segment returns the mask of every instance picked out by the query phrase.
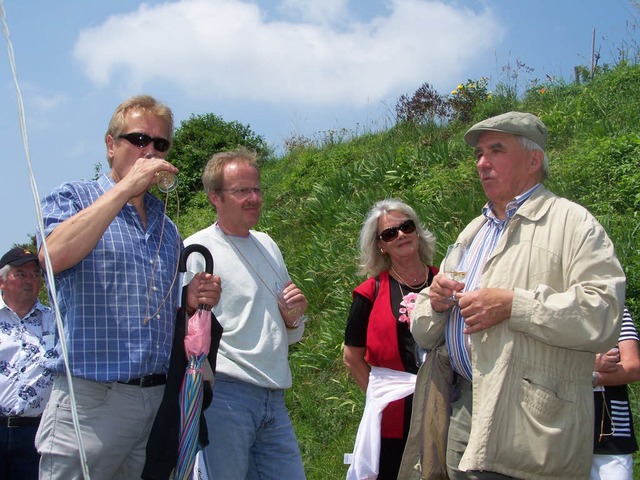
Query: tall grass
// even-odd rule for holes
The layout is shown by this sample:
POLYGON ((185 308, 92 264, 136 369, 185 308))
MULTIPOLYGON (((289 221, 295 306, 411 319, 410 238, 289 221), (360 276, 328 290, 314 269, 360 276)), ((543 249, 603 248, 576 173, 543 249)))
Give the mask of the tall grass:
MULTIPOLYGON (((472 153, 461 138, 468 125, 453 121, 446 124, 401 124, 380 133, 346 137, 338 141, 304 143, 263 167, 263 184, 267 190, 265 212, 260 227, 272 235, 281 246, 291 274, 308 296, 310 319, 303 341, 290 351, 295 385, 286 396, 301 448, 309 480, 343 479, 347 469, 343 462, 343 453, 351 452, 365 398, 342 366, 343 335, 353 288, 364 279, 357 275, 357 236, 367 211, 376 200, 397 196, 415 207, 426 226, 438 237, 436 262, 440 262, 446 248, 469 220, 477 215, 486 200, 476 176, 472 153)), ((636 320, 640 319, 640 256, 637 237, 640 231, 640 123, 640 67, 623 63, 598 75, 592 82, 582 85, 550 84, 533 88, 520 99, 495 95, 474 107, 474 118, 516 109, 535 112, 551 130, 548 153, 552 163, 549 188, 588 207, 607 228, 628 277, 627 302, 636 320)), ((185 222, 191 223, 192 217, 188 211, 185 222)), ((634 399, 634 412, 640 408, 634 399)))
MULTIPOLYGON (((365 399, 342 365, 343 337, 353 288, 364 279, 357 275, 357 238, 366 213, 376 200, 397 196, 414 207, 427 228, 437 236, 436 264, 440 262, 447 246, 482 207, 486 200, 476 174, 473 154, 461 138, 470 123, 454 119, 448 122, 401 123, 378 133, 351 134, 330 132, 327 138, 294 142, 286 155, 263 164, 262 181, 266 191, 264 212, 259 228, 273 236, 283 251, 290 273, 308 297, 310 319, 302 342, 292 347, 290 358, 295 384, 287 393, 287 401, 301 448, 308 479, 313 480, 341 479, 347 473, 342 454, 351 452, 365 399)), ((498 89, 492 97, 482 96, 482 102, 465 106, 465 113, 474 121, 513 109, 533 112, 541 117, 551 132, 547 152, 550 158, 551 174, 547 184, 551 190, 586 206, 608 230, 627 275, 627 303, 636 321, 640 320, 640 254, 637 241, 640 229, 640 67, 622 62, 614 68, 603 69, 590 83, 576 85, 559 82, 536 85, 518 99, 510 88, 498 89)), ((185 237, 209 224, 216 218, 204 194, 198 193, 180 217, 179 226, 185 237)), ((633 411, 639 419, 640 406, 634 385, 633 411)))

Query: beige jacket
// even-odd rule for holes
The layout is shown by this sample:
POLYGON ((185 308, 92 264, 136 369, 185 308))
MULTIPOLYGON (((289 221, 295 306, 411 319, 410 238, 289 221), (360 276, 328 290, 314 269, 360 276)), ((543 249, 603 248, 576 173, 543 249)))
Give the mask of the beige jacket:
MULTIPOLYGON (((494 287, 512 289, 514 293, 511 317, 498 325, 472 336, 473 412, 471 435, 468 446, 459 466, 460 470, 478 470, 491 471, 525 479, 588 479, 591 462, 593 418, 593 399, 591 381, 595 353, 605 351, 616 344, 620 328, 621 310, 624 303, 625 277, 610 241, 601 225, 583 207, 556 196, 541 186, 520 208, 506 226, 507 230, 485 264, 479 288, 494 287)), ((442 341, 448 312, 439 313, 432 311, 426 289, 419 296, 411 316, 411 330, 418 344, 431 349, 442 341)), ((458 242, 469 244, 485 220, 480 217, 470 223, 458 238, 458 242)))

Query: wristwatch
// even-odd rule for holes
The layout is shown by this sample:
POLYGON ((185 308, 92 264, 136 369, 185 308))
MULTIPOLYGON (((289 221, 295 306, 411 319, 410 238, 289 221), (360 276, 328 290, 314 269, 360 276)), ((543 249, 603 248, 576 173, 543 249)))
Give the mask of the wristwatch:
POLYGON ((593 371, 592 376, 592 385, 594 388, 599 385, 598 384, 599 380, 599 376, 597 372, 595 371, 593 371))

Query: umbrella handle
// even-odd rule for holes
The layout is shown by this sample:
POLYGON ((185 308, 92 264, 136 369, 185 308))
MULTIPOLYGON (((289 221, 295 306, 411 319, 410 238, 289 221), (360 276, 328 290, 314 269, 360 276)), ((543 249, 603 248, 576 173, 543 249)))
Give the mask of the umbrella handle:
MULTIPOLYGON (((205 271, 210 274, 212 274, 214 264, 212 255, 208 249, 202 245, 198 244, 192 244, 185 247, 181 253, 179 261, 178 270, 180 272, 186 272, 187 259, 190 254, 196 252, 202 254, 205 260, 205 271)), ((186 306, 186 298, 187 286, 185 285, 182 292, 182 304, 186 306)), ((210 307, 205 305, 199 305, 200 309, 210 310, 210 307)))
POLYGON ((213 258, 210 252, 207 248, 202 245, 198 244, 191 244, 184 248, 181 254, 178 268, 180 272, 186 272, 186 265, 188 256, 192 253, 195 252, 202 254, 205 260, 205 272, 212 274, 214 265, 213 258))

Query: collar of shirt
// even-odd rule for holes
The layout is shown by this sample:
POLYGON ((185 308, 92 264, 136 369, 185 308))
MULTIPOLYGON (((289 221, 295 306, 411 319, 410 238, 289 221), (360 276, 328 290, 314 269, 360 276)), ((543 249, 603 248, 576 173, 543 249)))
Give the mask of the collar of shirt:
POLYGON ((483 208, 482 213, 488 221, 492 222, 500 229, 504 227, 508 221, 508 220, 512 218, 520 207, 533 193, 541 183, 539 182, 525 192, 517 196, 506 205, 506 218, 503 220, 497 218, 492 209, 493 205, 493 202, 487 202, 483 208))
MULTIPOLYGON (((36 301, 32 307, 29 311, 24 317, 24 319, 29 318, 35 311, 39 311, 41 313, 48 313, 51 311, 50 307, 43 305, 37 298, 36 301)), ((0 295, 0 310, 6 309, 16 314, 3 300, 0 295)))

